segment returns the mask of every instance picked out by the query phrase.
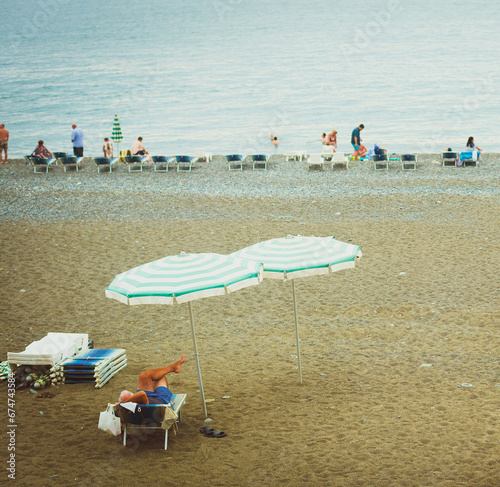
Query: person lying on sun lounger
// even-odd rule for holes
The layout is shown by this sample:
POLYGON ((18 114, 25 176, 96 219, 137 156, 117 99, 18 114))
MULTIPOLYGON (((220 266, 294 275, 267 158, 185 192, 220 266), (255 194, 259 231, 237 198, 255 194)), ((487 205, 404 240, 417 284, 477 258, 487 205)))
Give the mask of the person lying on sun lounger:
POLYGON ((168 383, 165 375, 172 373, 180 373, 182 364, 185 362, 185 355, 183 354, 180 360, 171 365, 164 367, 146 370, 139 375, 137 387, 137 391, 133 393, 127 390, 122 391, 119 397, 119 402, 131 402, 139 404, 169 404, 171 401, 172 393, 168 388, 168 383))

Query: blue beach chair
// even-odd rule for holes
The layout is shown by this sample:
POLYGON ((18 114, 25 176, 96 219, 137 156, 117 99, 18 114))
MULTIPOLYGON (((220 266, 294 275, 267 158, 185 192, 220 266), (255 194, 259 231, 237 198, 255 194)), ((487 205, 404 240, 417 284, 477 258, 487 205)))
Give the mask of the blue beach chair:
POLYGON ((49 168, 51 165, 56 163, 56 159, 55 158, 47 159, 41 157, 35 156, 30 156, 25 156, 26 161, 31 164, 34 168, 34 173, 42 173, 42 171, 36 169, 40 169, 44 168, 46 173, 48 172, 49 168))
POLYGON ((418 158, 417 154, 402 154, 401 156, 402 170, 416 170, 417 164, 417 158, 418 158))
POLYGON ((155 155, 157 156, 152 156, 153 168, 154 172, 168 172, 169 168, 169 161, 174 160, 173 158, 169 158, 165 156, 161 155, 155 155))
POLYGON ((187 155, 177 155, 176 157, 175 155, 177 167, 177 172, 181 171, 186 172, 191 172, 194 159, 191 157, 187 155))
MULTIPOLYGON (((171 400, 173 404, 171 406, 166 404, 155 404, 147 405, 137 404, 133 412, 122 404, 117 405, 115 409, 115 413, 121 420, 123 431, 123 445, 126 446, 127 436, 127 432, 131 430, 140 430, 141 433, 147 433, 151 430, 165 430, 164 450, 167 450, 168 444, 168 434, 170 426, 173 426, 176 432, 181 419, 181 408, 185 402, 186 398, 186 394, 173 394, 171 400), (173 411, 177 414, 177 418, 172 425, 164 422, 166 408, 172 407, 173 411)), ((132 403, 126 403, 128 406, 132 403)))
POLYGON ((252 160, 253 170, 267 170, 268 166, 268 161, 269 159, 267 155, 260 154, 256 154, 251 156, 252 160))
POLYGON ((83 157, 76 157, 72 156, 70 157, 62 157, 57 160, 62 163, 62 165, 64 169, 64 172, 67 172, 67 168, 69 168, 74 167, 76 172, 78 172, 79 168, 82 165, 83 157))
POLYGON ((112 172, 112 166, 118 162, 119 158, 98 157, 94 157, 93 160, 98 169, 98 173, 99 173, 101 168, 105 168, 105 167, 109 168, 109 172, 112 172))
POLYGON ((143 162, 141 156, 135 155, 129 155, 131 156, 127 156, 123 157, 125 165, 126 164, 127 164, 129 173, 130 172, 142 172, 143 170, 143 162))
POLYGON ((225 156, 229 171, 234 170, 243 170, 243 156, 238 154, 230 154, 232 155, 227 155, 225 156))

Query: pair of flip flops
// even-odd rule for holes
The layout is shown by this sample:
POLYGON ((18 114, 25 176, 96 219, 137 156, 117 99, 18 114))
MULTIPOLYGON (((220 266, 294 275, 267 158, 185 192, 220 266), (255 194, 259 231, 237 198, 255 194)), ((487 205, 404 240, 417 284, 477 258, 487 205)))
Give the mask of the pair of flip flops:
POLYGON ((206 437, 213 438, 222 438, 228 435, 225 434, 227 433, 217 430, 216 430, 208 426, 207 426, 200 428, 200 432, 206 437))

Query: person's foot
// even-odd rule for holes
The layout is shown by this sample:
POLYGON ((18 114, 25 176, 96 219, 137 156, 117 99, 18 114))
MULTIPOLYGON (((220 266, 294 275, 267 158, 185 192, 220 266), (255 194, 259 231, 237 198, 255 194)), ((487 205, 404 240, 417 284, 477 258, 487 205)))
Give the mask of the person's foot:
POLYGON ((185 359, 185 354, 183 354, 180 360, 173 364, 173 372, 178 373, 181 371, 181 367, 184 362, 185 362, 186 358, 185 359))

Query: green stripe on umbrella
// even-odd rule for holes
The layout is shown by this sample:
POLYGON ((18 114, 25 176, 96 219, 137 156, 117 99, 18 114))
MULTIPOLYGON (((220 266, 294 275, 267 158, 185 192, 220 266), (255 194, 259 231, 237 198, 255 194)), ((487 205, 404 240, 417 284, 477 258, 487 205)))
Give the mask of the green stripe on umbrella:
POLYGON ((180 255, 167 257, 134 268, 118 275, 106 289, 106 296, 129 305, 146 304, 163 304, 188 303, 196 364, 204 413, 207 417, 207 412, 197 348, 195 328, 191 301, 202 298, 230 293, 248 286, 259 284, 262 279, 262 264, 231 256, 210 253, 202 254, 191 254, 181 253, 180 255))
POLYGON ((299 377, 299 381, 302 382, 300 347, 299 333, 294 280, 296 278, 324 274, 329 274, 340 270, 354 267, 356 260, 362 256, 359 246, 338 241, 333 237, 305 237, 300 236, 288 236, 284 238, 273 239, 258 243, 233 253, 232 256, 253 260, 264 265, 264 278, 292 280, 292 288, 296 334, 299 377))

